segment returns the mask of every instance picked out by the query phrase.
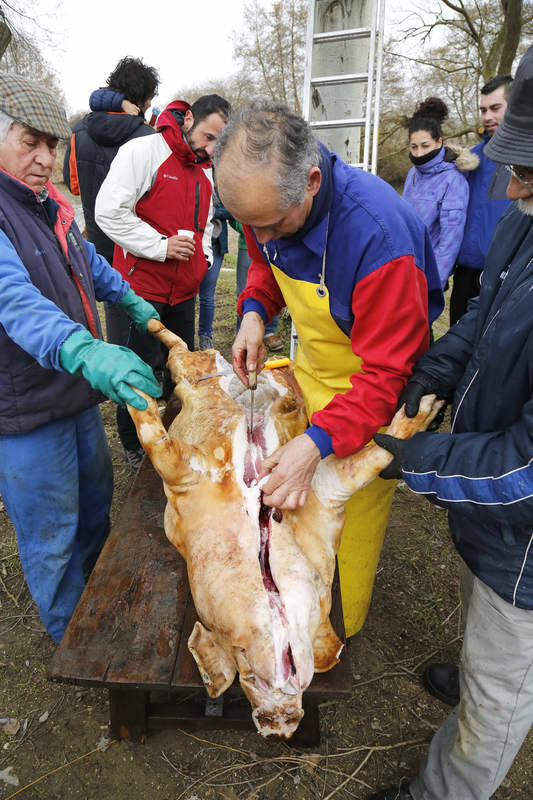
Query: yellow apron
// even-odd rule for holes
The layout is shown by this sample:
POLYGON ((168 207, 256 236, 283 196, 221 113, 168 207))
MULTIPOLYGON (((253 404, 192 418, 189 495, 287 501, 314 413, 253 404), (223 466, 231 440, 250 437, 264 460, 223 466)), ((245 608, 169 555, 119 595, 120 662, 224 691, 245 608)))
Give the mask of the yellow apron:
MULTIPOLYGON (((298 347, 294 362, 294 372, 303 393, 308 417, 328 404, 334 395, 345 392, 352 388, 349 376, 362 371, 360 358, 353 354, 350 338, 338 327, 330 313, 329 296, 326 285, 293 279, 271 264, 274 275, 283 295, 298 335, 298 347)), ((388 521, 396 481, 388 481, 378 478, 365 488, 357 492, 346 505, 346 515, 338 558, 346 636, 352 636, 361 628, 368 612, 377 565, 388 521)))

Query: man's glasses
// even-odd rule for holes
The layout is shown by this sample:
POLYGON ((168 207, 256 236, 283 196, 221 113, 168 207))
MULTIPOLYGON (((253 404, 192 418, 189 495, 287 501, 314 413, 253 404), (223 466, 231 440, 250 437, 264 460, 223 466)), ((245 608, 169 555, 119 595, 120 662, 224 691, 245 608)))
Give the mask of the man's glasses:
POLYGON ((524 172, 516 170, 518 169, 511 165, 505 165, 505 169, 517 180, 524 185, 533 193, 533 184, 530 182, 533 180, 533 176, 530 171, 524 172), (526 176, 531 176, 529 181, 526 178, 526 176))

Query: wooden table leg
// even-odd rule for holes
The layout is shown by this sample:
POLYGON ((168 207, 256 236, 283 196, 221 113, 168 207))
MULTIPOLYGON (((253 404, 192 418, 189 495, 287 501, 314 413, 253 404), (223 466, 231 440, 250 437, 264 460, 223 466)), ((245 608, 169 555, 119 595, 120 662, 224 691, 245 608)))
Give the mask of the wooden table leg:
POLYGON ((111 732, 114 737, 120 739, 130 739, 140 742, 144 742, 147 736, 149 695, 148 691, 133 689, 118 689, 114 688, 109 690, 110 722, 111 732))

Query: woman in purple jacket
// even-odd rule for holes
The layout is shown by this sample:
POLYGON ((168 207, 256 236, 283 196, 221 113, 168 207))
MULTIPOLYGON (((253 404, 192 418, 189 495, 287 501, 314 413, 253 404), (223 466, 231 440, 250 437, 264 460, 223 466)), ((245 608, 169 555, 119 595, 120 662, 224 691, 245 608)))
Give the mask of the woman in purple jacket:
POLYGON ((462 241, 469 196, 469 185, 462 172, 474 169, 479 164, 477 157, 465 149, 459 154, 443 145, 442 122, 448 115, 448 109, 444 101, 431 96, 421 103, 411 117, 403 120, 409 134, 409 157, 413 164, 405 181, 403 196, 415 209, 428 228, 436 258, 442 287, 444 288, 451 273, 462 241))

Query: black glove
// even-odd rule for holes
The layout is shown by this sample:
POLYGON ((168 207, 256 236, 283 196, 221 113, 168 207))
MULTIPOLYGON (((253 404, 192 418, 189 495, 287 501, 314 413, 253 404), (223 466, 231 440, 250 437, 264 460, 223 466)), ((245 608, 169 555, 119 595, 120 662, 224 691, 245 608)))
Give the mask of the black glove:
POLYGON ((399 397, 397 408, 398 409, 405 404, 405 413, 408 418, 413 418, 417 415, 421 398, 425 395, 431 393, 425 386, 413 379, 410 379, 399 397))
POLYGON ((428 427, 428 432, 434 432, 439 428, 443 421, 449 400, 448 398, 443 398, 437 391, 425 387, 415 379, 410 379, 401 394, 398 401, 397 410, 405 403, 405 413, 407 417, 412 418, 416 416, 419 410, 420 399, 424 396, 430 394, 436 394, 438 399, 446 399, 445 403, 428 427))
POLYGON ((397 438, 387 434, 376 433, 373 438, 376 444, 383 448, 392 454, 394 458, 392 462, 379 473, 380 477, 386 479, 400 479, 403 477, 402 468, 402 462, 403 452, 406 442, 405 440, 397 438))

